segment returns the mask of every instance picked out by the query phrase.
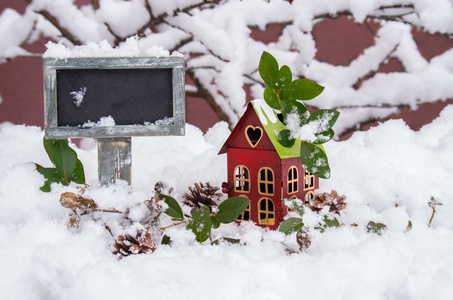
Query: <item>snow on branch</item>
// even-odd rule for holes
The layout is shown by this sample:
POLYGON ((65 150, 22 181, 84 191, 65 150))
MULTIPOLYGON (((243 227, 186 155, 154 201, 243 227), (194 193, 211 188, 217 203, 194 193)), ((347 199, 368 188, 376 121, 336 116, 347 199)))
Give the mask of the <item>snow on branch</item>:
POLYGON ((293 76, 308 78, 326 87, 325 91, 317 98, 314 105, 325 108, 340 109, 345 117, 337 122, 335 131, 341 134, 358 124, 385 117, 402 107, 415 107, 420 103, 453 98, 453 51, 448 51, 428 61, 421 54, 412 36, 413 28, 444 35, 451 39, 453 35, 453 7, 450 0, 379 0, 357 1, 307 0, 250 0, 246 1, 198 0, 127 0, 95 0, 79 8, 70 0, 26 0, 29 4, 24 15, 4 11, 0 17, 0 31, 6 38, 0 45, 0 58, 11 57, 27 54, 22 46, 24 42, 32 42, 35 37, 41 34, 56 42, 71 43, 70 47, 92 43, 107 43, 113 47, 125 44, 130 37, 138 37, 137 43, 140 49, 150 49, 157 46, 184 54, 187 59, 187 72, 193 83, 190 95, 204 98, 220 118, 234 126, 244 109, 246 102, 245 85, 253 98, 261 98, 264 87, 257 70, 261 52, 267 51, 276 57, 278 61, 289 66, 295 72, 293 76), (380 28, 374 34, 374 44, 366 49, 346 66, 339 66, 316 60, 317 44, 313 35, 313 26, 325 19, 334 19, 342 16, 352 17, 355 22, 368 24, 369 19, 377 22, 380 28), (252 37, 252 30, 265 30, 269 24, 279 24, 282 32, 275 42, 267 44, 252 37), (386 74, 378 73, 378 69, 390 59, 396 59, 402 64, 403 72, 386 74))

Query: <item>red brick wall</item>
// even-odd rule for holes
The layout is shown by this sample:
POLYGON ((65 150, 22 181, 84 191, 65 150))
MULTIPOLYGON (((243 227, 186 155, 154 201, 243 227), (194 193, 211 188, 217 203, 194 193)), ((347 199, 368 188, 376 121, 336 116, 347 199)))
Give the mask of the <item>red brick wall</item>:
MULTIPOLYGON (((8 121, 17 124, 37 125, 43 127, 44 123, 44 111, 42 62, 41 58, 18 58, 0 65, 0 91, 3 101, 0 105, 0 122, 8 121)), ((314 25, 313 34, 317 44, 316 59, 337 65, 347 65, 374 42, 373 33, 379 28, 378 24, 371 22, 367 25, 363 24, 355 24, 353 20, 346 17, 341 17, 333 20, 329 19, 314 25)), ((205 131, 220 120, 209 105, 201 98, 186 97, 187 104, 186 119, 188 123, 195 125, 205 131)), ((414 129, 418 129, 435 118, 446 104, 453 103, 453 100, 444 102, 440 101, 432 104, 423 104, 415 111, 404 108, 390 118, 402 118, 414 129)), ((438 34, 431 35, 421 31, 413 30, 414 38, 422 55, 428 60, 453 47, 453 40, 447 36, 438 34)), ((272 24, 264 31, 252 30, 251 37, 266 43, 277 41, 282 29, 280 25, 272 24)), ((27 4, 25 1, 9 0, 2 0, 0 4, 0 12, 7 7, 14 7, 19 13, 23 13, 27 4)), ((387 63, 382 65, 377 72, 395 72, 402 71, 402 65, 395 59, 390 59, 387 63)), ((32 44, 25 47, 33 53, 41 53, 45 51, 45 40, 41 38, 32 44)), ((364 129, 376 123, 364 125, 364 129)), ((78 0, 83 3, 89 0, 78 0)))

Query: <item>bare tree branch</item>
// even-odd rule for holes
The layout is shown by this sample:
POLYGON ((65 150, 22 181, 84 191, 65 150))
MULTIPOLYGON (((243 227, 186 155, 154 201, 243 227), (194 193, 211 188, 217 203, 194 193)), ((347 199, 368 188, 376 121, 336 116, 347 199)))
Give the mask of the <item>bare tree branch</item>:
POLYGON ((207 90, 204 87, 195 75, 192 70, 187 70, 187 72, 188 76, 192 79, 194 83, 197 88, 197 92, 191 94, 195 97, 200 97, 205 99, 210 106, 222 121, 226 121, 229 125, 231 129, 234 125, 230 119, 223 111, 219 105, 216 102, 212 94, 207 90))
POLYGON ((47 20, 52 24, 61 32, 62 36, 69 40, 73 45, 82 45, 82 42, 77 38, 66 28, 61 25, 58 19, 49 12, 46 10, 42 10, 38 11, 34 11, 39 14, 40 14, 47 20))

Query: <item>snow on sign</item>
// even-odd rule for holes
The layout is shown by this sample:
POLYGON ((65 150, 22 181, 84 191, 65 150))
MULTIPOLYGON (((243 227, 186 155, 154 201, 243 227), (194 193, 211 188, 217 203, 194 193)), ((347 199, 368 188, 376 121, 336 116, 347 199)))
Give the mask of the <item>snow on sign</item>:
POLYGON ((57 58, 45 57, 44 62, 45 106, 46 110, 45 123, 46 138, 88 137, 97 138, 166 135, 184 135, 185 116, 184 57, 103 57, 91 58, 87 57, 57 58))

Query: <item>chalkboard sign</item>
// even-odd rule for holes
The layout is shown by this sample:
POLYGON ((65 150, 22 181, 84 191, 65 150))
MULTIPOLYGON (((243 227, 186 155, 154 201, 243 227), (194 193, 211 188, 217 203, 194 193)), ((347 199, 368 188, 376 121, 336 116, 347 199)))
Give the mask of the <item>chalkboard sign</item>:
POLYGON ((44 58, 45 106, 46 110, 45 123, 46 138, 87 137, 97 138, 160 135, 183 135, 185 122, 184 57, 169 57, 109 58, 70 58, 64 59, 44 58))

